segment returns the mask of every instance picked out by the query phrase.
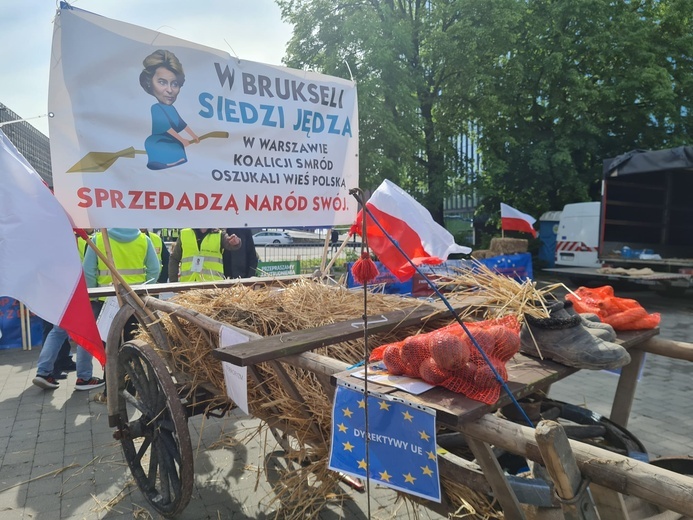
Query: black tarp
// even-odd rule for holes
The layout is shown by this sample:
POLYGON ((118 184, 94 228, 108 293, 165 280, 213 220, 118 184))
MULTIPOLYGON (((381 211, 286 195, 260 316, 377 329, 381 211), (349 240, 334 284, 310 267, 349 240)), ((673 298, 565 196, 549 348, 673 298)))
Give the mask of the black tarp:
POLYGON ((603 174, 605 178, 635 174, 651 173, 668 171, 687 170, 693 171, 693 146, 682 146, 680 147, 654 151, 640 150, 631 151, 614 158, 605 160, 603 164, 603 174))

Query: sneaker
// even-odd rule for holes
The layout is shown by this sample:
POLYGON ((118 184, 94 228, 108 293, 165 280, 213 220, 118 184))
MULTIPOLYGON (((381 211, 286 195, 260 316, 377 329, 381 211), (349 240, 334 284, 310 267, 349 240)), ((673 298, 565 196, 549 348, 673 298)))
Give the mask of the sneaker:
POLYGON ((63 380, 67 378, 67 372, 61 371, 59 372, 54 372, 52 375, 52 377, 56 380, 63 380))
POLYGON ((75 387, 75 390, 83 391, 84 390, 89 390, 101 387, 105 385, 105 381, 102 379, 94 377, 88 380, 84 380, 80 378, 77 379, 75 387))
POLYGON ((53 376, 43 376, 38 374, 32 381, 35 385, 40 387, 44 389, 55 389, 59 387, 58 383, 53 376))

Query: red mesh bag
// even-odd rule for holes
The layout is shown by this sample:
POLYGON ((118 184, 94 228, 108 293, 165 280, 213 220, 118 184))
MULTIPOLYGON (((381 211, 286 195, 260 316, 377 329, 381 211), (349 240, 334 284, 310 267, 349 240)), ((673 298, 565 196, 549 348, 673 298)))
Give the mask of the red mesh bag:
POLYGON ((420 377, 426 382, 433 385, 440 385, 449 378, 452 377, 453 373, 447 370, 442 368, 438 365, 433 357, 431 357, 423 361, 420 367, 420 377))
MULTIPOLYGON (((391 374, 418 377, 431 384, 445 387, 449 390, 488 404, 496 402, 500 394, 501 385, 471 339, 458 322, 430 332, 408 337, 403 341, 380 346, 372 351, 370 361, 382 360, 391 374)), ((484 352, 503 381, 507 381, 508 376, 505 363, 519 351, 520 343, 519 333, 520 324, 515 316, 506 316, 502 318, 464 324, 473 337, 477 344, 484 352)))
POLYGON ((463 337, 441 330, 431 334, 430 338, 431 348, 430 355, 440 368, 452 372, 462 369, 470 359, 471 351, 475 348, 468 337, 463 337))
POLYGON ((373 349, 369 357, 369 362, 374 362, 383 360, 383 356, 385 348, 391 345, 397 345, 401 347, 403 341, 391 343, 381 345, 373 349))
MULTIPOLYGON (((442 383, 441 386, 456 393, 460 393, 472 399, 488 404, 492 404, 496 402, 500 395, 501 385, 486 362, 478 352, 474 352, 468 364, 461 370, 454 373, 454 375, 442 383)), ((503 381, 507 381, 508 375, 504 363, 490 356, 489 359, 503 381)))
POLYGON ((605 323, 610 324, 616 331, 652 329, 658 327, 662 316, 658 313, 649 314, 635 299, 615 297, 612 286, 604 286, 596 288, 579 287, 574 294, 567 294, 566 299, 572 302, 575 310, 579 313, 594 313, 605 323))
POLYGON ((383 352, 383 362, 389 373, 393 375, 401 375, 406 373, 406 366, 401 354, 402 352, 402 348, 401 344, 391 344, 386 346, 383 352))
POLYGON ((521 345, 519 333, 512 329, 499 325, 495 325, 485 330, 494 337, 494 345, 489 354, 504 363, 508 361, 518 353, 521 345))
POLYGON ((603 318, 604 322, 609 324, 616 330, 622 331, 631 330, 643 330, 656 328, 660 323, 661 319, 661 315, 657 313, 648 314, 646 310, 641 307, 637 307, 613 314, 607 316, 603 318))

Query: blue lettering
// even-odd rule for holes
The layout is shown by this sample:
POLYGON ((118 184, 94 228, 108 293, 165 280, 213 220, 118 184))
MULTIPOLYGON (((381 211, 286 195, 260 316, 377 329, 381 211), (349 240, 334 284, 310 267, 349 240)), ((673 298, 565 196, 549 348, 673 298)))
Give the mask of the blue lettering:
POLYGON ((199 113, 200 116, 207 118, 211 118, 214 114, 214 110, 212 106, 209 102, 213 97, 212 93, 201 92, 198 98, 200 104, 203 108, 199 113))

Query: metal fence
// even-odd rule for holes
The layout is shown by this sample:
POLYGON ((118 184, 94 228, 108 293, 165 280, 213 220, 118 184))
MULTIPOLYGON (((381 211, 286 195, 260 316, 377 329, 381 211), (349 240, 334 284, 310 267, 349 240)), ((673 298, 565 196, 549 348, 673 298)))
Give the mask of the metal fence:
POLYGON ((313 272, 315 268, 320 266, 324 255, 325 257, 325 264, 328 264, 337 254, 337 257, 333 265, 338 269, 343 268, 344 264, 356 260, 360 252, 360 243, 356 244, 350 243, 340 251, 339 247, 329 246, 326 251, 324 244, 316 243, 296 243, 288 245, 256 245, 256 249, 261 263, 272 262, 292 262, 296 261, 300 262, 302 274, 308 274, 313 272))

